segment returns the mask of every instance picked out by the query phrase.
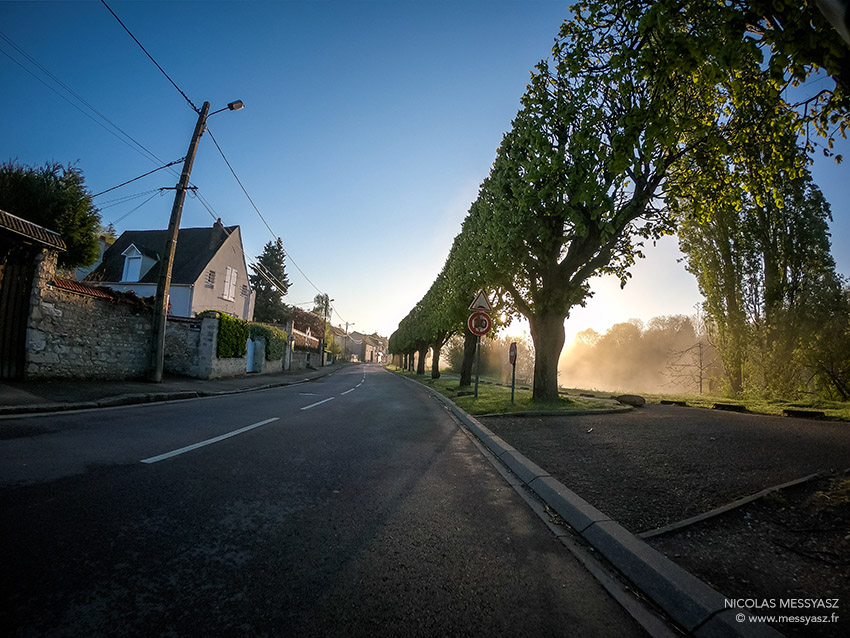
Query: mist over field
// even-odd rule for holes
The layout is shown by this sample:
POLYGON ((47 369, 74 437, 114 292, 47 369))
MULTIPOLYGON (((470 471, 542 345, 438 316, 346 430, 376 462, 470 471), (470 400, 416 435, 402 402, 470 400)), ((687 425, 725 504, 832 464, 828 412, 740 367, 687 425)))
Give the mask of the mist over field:
POLYGON ((683 315, 654 317, 645 324, 638 319, 616 324, 603 334, 591 329, 580 332, 573 343, 566 346, 559 361, 559 382, 562 387, 617 392, 660 393, 699 393, 701 380, 704 393, 712 389, 709 380, 717 368, 715 353, 697 326, 696 319, 683 315))

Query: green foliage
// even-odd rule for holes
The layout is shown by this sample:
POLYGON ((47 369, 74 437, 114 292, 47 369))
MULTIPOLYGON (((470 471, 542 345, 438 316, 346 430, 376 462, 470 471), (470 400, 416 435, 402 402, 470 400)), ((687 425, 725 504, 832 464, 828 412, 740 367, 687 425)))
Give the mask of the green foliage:
POLYGON ((265 341, 265 359, 273 361, 282 359, 284 355, 288 340, 288 334, 275 326, 253 322, 249 324, 250 337, 253 339, 261 336, 265 341))
POLYGON ((254 273, 248 276, 255 293, 254 321, 275 324, 284 324, 289 318, 291 313, 289 307, 284 303, 282 298, 287 294, 290 284, 285 269, 285 253, 280 237, 274 242, 269 242, 264 246, 263 253, 257 257, 257 263, 251 266, 254 273))
MULTIPOLYGON (((743 1, 616 0, 576 2, 562 25, 550 58, 536 65, 510 130, 503 138, 494 163, 433 286, 402 321, 390 340, 391 352, 407 355, 432 347, 436 353, 448 337, 462 331, 466 305, 479 287, 494 291, 504 313, 528 318, 535 347, 534 397, 542 400, 557 397, 557 360, 564 342, 563 322, 572 307, 583 305, 591 293, 589 281, 600 274, 614 274, 625 285, 646 241, 670 234, 685 217, 693 226, 710 219, 716 225, 715 252, 705 249, 700 256, 727 280, 757 276, 750 245, 737 241, 742 207, 781 212, 788 197, 783 185, 805 178, 806 156, 797 152, 796 134, 811 124, 823 135, 844 134, 848 121, 848 54, 811 3, 743 1), (834 77, 836 85, 794 105, 782 101, 784 87, 806 80, 820 68, 834 77)), ((743 389, 748 302, 742 291, 727 286, 708 303, 726 311, 729 321, 716 323, 733 390, 743 389)), ((783 356, 779 339, 769 336, 775 360, 783 356)))
POLYGON ((12 214, 59 233, 66 243, 67 251, 59 254, 59 266, 66 268, 92 265, 97 258, 99 253, 100 216, 93 204, 81 171, 69 165, 65 167, 55 162, 46 163, 43 167, 26 167, 10 161, 0 164, 0 208, 12 214))
POLYGON ((246 355, 247 347, 247 341, 250 336, 250 329, 249 322, 233 317, 225 313, 219 313, 219 326, 217 344, 217 356, 220 358, 231 358, 242 357, 246 355))
MULTIPOLYGON (((830 218, 829 206, 803 169, 802 176, 786 177, 782 173, 775 183, 765 185, 773 191, 773 196, 760 198, 750 189, 744 189, 741 201, 715 209, 709 217, 700 218, 684 209, 693 202, 713 197, 716 188, 709 181, 693 180, 688 187, 688 196, 677 203, 683 217, 680 227, 680 245, 687 258, 687 267, 696 276, 701 291, 706 298, 705 309, 716 331, 715 343, 725 368, 729 391, 733 394, 752 393, 767 397, 791 397, 812 391, 813 371, 823 368, 816 361, 826 362, 818 336, 839 312, 841 304, 841 286, 830 251, 828 222, 830 218)), ((840 394, 845 374, 830 366, 836 381, 826 383, 840 394)), ((830 337, 833 349, 844 348, 839 318, 836 326, 838 338, 830 337)), ((814 373, 820 380, 821 392, 824 380, 822 373, 814 373)))

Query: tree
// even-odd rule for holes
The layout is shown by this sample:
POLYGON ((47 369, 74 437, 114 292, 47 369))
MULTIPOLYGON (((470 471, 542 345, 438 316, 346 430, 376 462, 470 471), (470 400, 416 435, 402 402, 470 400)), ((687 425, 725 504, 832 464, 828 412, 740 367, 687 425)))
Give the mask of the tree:
MULTIPOLYGON (((780 396, 795 392, 805 383, 806 374, 803 361, 809 358, 805 353, 811 346, 811 335, 821 330, 826 318, 833 316, 840 301, 841 286, 830 251, 828 222, 830 218, 829 206, 805 170, 801 176, 782 175, 773 189, 779 198, 744 193, 741 201, 728 204, 708 217, 702 218, 685 213, 679 230, 680 246, 706 300, 705 309, 717 332, 716 347, 723 363, 730 391, 736 395, 748 389, 763 395, 780 396)), ((707 171, 702 176, 689 171, 689 199, 677 202, 679 210, 691 202, 717 196, 718 176, 707 171)), ((724 171, 724 177, 735 171, 724 171)))
POLYGON ((285 253, 281 239, 277 238, 275 242, 269 242, 264 246, 263 253, 257 257, 257 263, 251 266, 254 273, 248 276, 256 295, 255 300, 254 321, 275 324, 282 324, 290 317, 290 311, 288 307, 283 301, 283 297, 287 294, 290 284, 285 269, 285 253))
POLYGON ((313 301, 314 305, 312 312, 322 317, 326 320, 330 316, 331 308, 329 295, 325 294, 317 294, 313 301))
POLYGON ((82 171, 72 166, 64 166, 51 161, 40 167, 28 167, 9 161, 0 165, 0 208, 12 214, 59 233, 65 242, 67 250, 59 255, 59 265, 64 268, 74 268, 93 264, 99 255, 100 216, 86 187, 82 171))
POLYGON ((632 16, 610 13, 596 3, 582 3, 572 20, 564 22, 551 61, 538 64, 522 101, 522 108, 501 143, 494 166, 479 195, 479 208, 470 215, 482 262, 486 262, 489 278, 508 292, 512 311, 528 318, 536 352, 533 398, 552 401, 558 397, 557 364, 564 341, 564 321, 572 307, 583 304, 590 293, 588 279, 601 274, 615 274, 625 285, 629 268, 640 255, 643 241, 672 232, 672 219, 659 200, 669 168, 695 145, 714 132, 711 122, 702 117, 707 97, 687 73, 657 78, 644 72, 641 40, 632 16))

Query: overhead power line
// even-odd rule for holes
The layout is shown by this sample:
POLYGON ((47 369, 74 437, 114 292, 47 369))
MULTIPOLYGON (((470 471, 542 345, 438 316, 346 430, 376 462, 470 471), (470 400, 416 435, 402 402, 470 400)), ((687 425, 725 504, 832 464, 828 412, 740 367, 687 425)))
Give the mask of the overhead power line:
POLYGON ((101 0, 101 2, 130 36, 159 70, 178 91, 196 113, 200 111, 183 91, 165 71, 147 50, 109 6, 104 0, 101 0))
POLYGON ((38 75, 6 51, 1 49, 2 53, 19 66, 26 72, 95 123, 150 161, 156 163, 162 164, 163 160, 111 120, 50 71, 30 54, 4 34, 0 32, 0 37, 21 56, 52 81, 86 108, 88 112, 38 75))
MULTIPOLYGON (((279 236, 273 231, 255 203, 233 168, 214 136, 211 130, 207 126, 207 131, 215 146, 253 208, 271 234, 276 240, 279 236)), ((284 249, 285 254, 298 271, 311 286, 320 294, 325 294, 306 274, 292 257, 288 250, 284 249)), ((340 319, 344 321, 341 316, 340 319)))
POLYGON ((103 191, 92 196, 92 197, 96 197, 112 191, 152 174, 158 171, 169 167, 179 163, 183 162, 185 158, 181 158, 179 159, 159 167, 130 180, 124 182, 118 185, 103 191))

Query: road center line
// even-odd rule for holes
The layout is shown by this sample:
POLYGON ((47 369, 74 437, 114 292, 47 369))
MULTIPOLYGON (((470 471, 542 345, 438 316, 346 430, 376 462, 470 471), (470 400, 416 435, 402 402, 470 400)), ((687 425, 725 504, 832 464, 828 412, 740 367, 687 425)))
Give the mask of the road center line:
POLYGON ((354 391, 357 388, 352 388, 344 392, 342 392, 340 396, 343 396, 349 393, 354 391))
POLYGON ((150 464, 170 458, 190 451, 237 435, 262 426, 275 421, 279 420, 279 417, 274 417, 216 437, 156 456, 141 460, 142 463, 150 464))
POLYGON ((329 398, 309 405, 304 407, 300 408, 301 411, 307 410, 327 402, 331 401, 335 399, 335 397, 331 397, 329 398))

